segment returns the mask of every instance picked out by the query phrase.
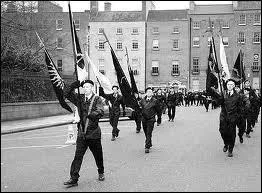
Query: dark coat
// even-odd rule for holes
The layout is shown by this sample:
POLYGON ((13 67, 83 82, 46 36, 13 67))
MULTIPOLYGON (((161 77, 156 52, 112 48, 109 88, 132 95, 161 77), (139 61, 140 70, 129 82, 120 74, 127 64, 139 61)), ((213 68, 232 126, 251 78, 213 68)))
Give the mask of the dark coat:
POLYGON ((171 94, 170 92, 167 97, 167 101, 166 99, 167 103, 168 108, 169 107, 172 107, 177 106, 178 102, 178 95, 175 93, 171 94))
POLYGON ((154 96, 158 101, 159 104, 161 109, 163 108, 166 102, 166 97, 162 94, 160 94, 160 95, 156 93, 154 96))
POLYGON ((153 97, 148 101, 147 102, 146 97, 145 97, 143 98, 142 98, 140 102, 139 103, 139 104, 142 109, 142 121, 151 121, 155 122, 156 121, 155 116, 155 115, 160 114, 161 114, 161 111, 160 106, 158 100, 153 97))
MULTIPOLYGON (((88 123, 86 133, 82 133, 82 127, 80 123, 77 124, 78 130, 78 135, 84 135, 86 139, 100 139, 101 137, 101 130, 98 124, 99 120, 104 114, 104 109, 102 99, 98 96, 97 96, 93 93, 90 99, 85 100, 85 96, 84 94, 80 94, 80 100, 84 125, 85 126, 88 120, 88 123), (94 100, 92 108, 89 115, 88 116, 88 111, 91 101, 94 96, 94 100)), ((76 106, 78 106, 79 99, 76 93, 74 92, 75 88, 79 87, 80 86, 75 83, 77 82, 73 82, 70 86, 65 88, 65 97, 76 106)), ((79 107, 77 111, 80 111, 79 107)), ((80 112, 79 112, 79 116, 80 114, 80 112)))

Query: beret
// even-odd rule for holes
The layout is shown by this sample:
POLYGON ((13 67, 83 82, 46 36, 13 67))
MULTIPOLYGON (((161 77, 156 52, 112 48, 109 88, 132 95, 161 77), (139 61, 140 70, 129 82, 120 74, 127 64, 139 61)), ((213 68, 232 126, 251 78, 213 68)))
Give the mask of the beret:
POLYGON ((151 87, 147 87, 145 90, 146 93, 148 89, 149 91, 149 89, 153 91, 153 88, 151 87))
POLYGON ((113 85, 112 88, 113 90, 114 87, 118 89, 120 88, 116 85, 113 85))
POLYGON ((85 80, 81 82, 81 86, 82 88, 85 83, 89 83, 94 86, 94 82, 91 80, 85 80))

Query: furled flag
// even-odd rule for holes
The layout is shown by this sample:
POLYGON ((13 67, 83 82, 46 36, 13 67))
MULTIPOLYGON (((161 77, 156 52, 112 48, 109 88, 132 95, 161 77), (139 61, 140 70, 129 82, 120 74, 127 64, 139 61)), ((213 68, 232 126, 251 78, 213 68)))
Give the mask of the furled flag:
POLYGON ((70 107, 65 101, 63 91, 65 84, 58 72, 55 65, 54 64, 49 54, 45 48, 44 47, 45 55, 45 59, 49 74, 53 87, 59 102, 61 106, 70 112, 73 113, 72 109, 70 107))
POLYGON ((245 72, 244 72, 245 70, 243 64, 243 54, 241 50, 240 49, 238 56, 236 60, 231 74, 232 78, 236 79, 237 83, 238 81, 240 85, 242 83, 246 80, 245 72))
POLYGON ((230 74, 227 62, 225 51, 222 37, 220 36, 219 35, 220 39, 220 59, 222 67, 222 78, 225 80, 223 81, 227 81, 230 77, 230 74))
POLYGON ((138 94, 139 93, 138 90, 136 83, 134 78, 133 71, 131 68, 130 64, 129 63, 129 59, 127 49, 126 47, 126 51, 127 61, 128 69, 130 77, 131 85, 133 93, 137 93, 138 94))
POLYGON ((218 73, 214 58, 213 49, 212 43, 211 42, 210 48, 208 60, 207 72, 206 83, 206 92, 209 93, 210 93, 210 92, 211 87, 215 87, 213 88, 217 89, 219 85, 218 83, 218 79, 216 75, 216 73, 218 73))
POLYGON ((91 61, 90 57, 89 57, 87 52, 85 52, 85 54, 87 61, 91 66, 92 70, 93 70, 94 74, 99 82, 100 86, 103 87, 104 91, 106 94, 110 94, 113 93, 112 89, 112 85, 109 79, 104 75, 100 72, 98 70, 95 64, 91 61))

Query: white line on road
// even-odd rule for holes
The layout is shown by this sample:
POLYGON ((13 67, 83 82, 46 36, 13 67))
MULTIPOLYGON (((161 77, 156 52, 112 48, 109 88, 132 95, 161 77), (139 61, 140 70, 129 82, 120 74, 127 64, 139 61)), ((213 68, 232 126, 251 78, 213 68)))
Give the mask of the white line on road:
POLYGON ((66 135, 59 135, 55 136, 52 136, 38 137, 22 138, 7 139, 0 139, 3 141, 18 140, 33 139, 48 138, 52 138, 59 137, 68 136, 66 135))
POLYGON ((67 144, 69 145, 64 145, 60 147, 57 147, 57 149, 67 147, 73 145, 71 144, 67 144))
POLYGON ((23 149, 34 148, 38 148, 53 147, 62 147, 66 145, 44 145, 42 146, 31 146, 17 147, 11 147, 1 148, 1 150, 16 149, 23 149))

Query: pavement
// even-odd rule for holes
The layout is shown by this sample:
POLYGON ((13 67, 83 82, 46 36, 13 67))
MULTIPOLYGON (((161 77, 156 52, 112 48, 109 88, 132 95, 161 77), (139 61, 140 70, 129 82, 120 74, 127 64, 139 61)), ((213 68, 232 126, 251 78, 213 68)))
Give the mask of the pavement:
MULTIPOLYGON (((61 115, 45 117, 36 118, 19 120, 9 121, 1 121, 1 135, 14 133, 27 131, 31 130, 47 128, 48 127, 59 126, 63 125, 70 124, 73 122, 73 115, 71 114, 67 114, 65 115, 61 115)), ((99 122, 106 122, 110 120, 108 118, 104 118, 99 120, 101 121, 99 122)), ((119 120, 121 121, 125 120, 129 120, 129 118, 127 117, 120 117, 119 120)))

